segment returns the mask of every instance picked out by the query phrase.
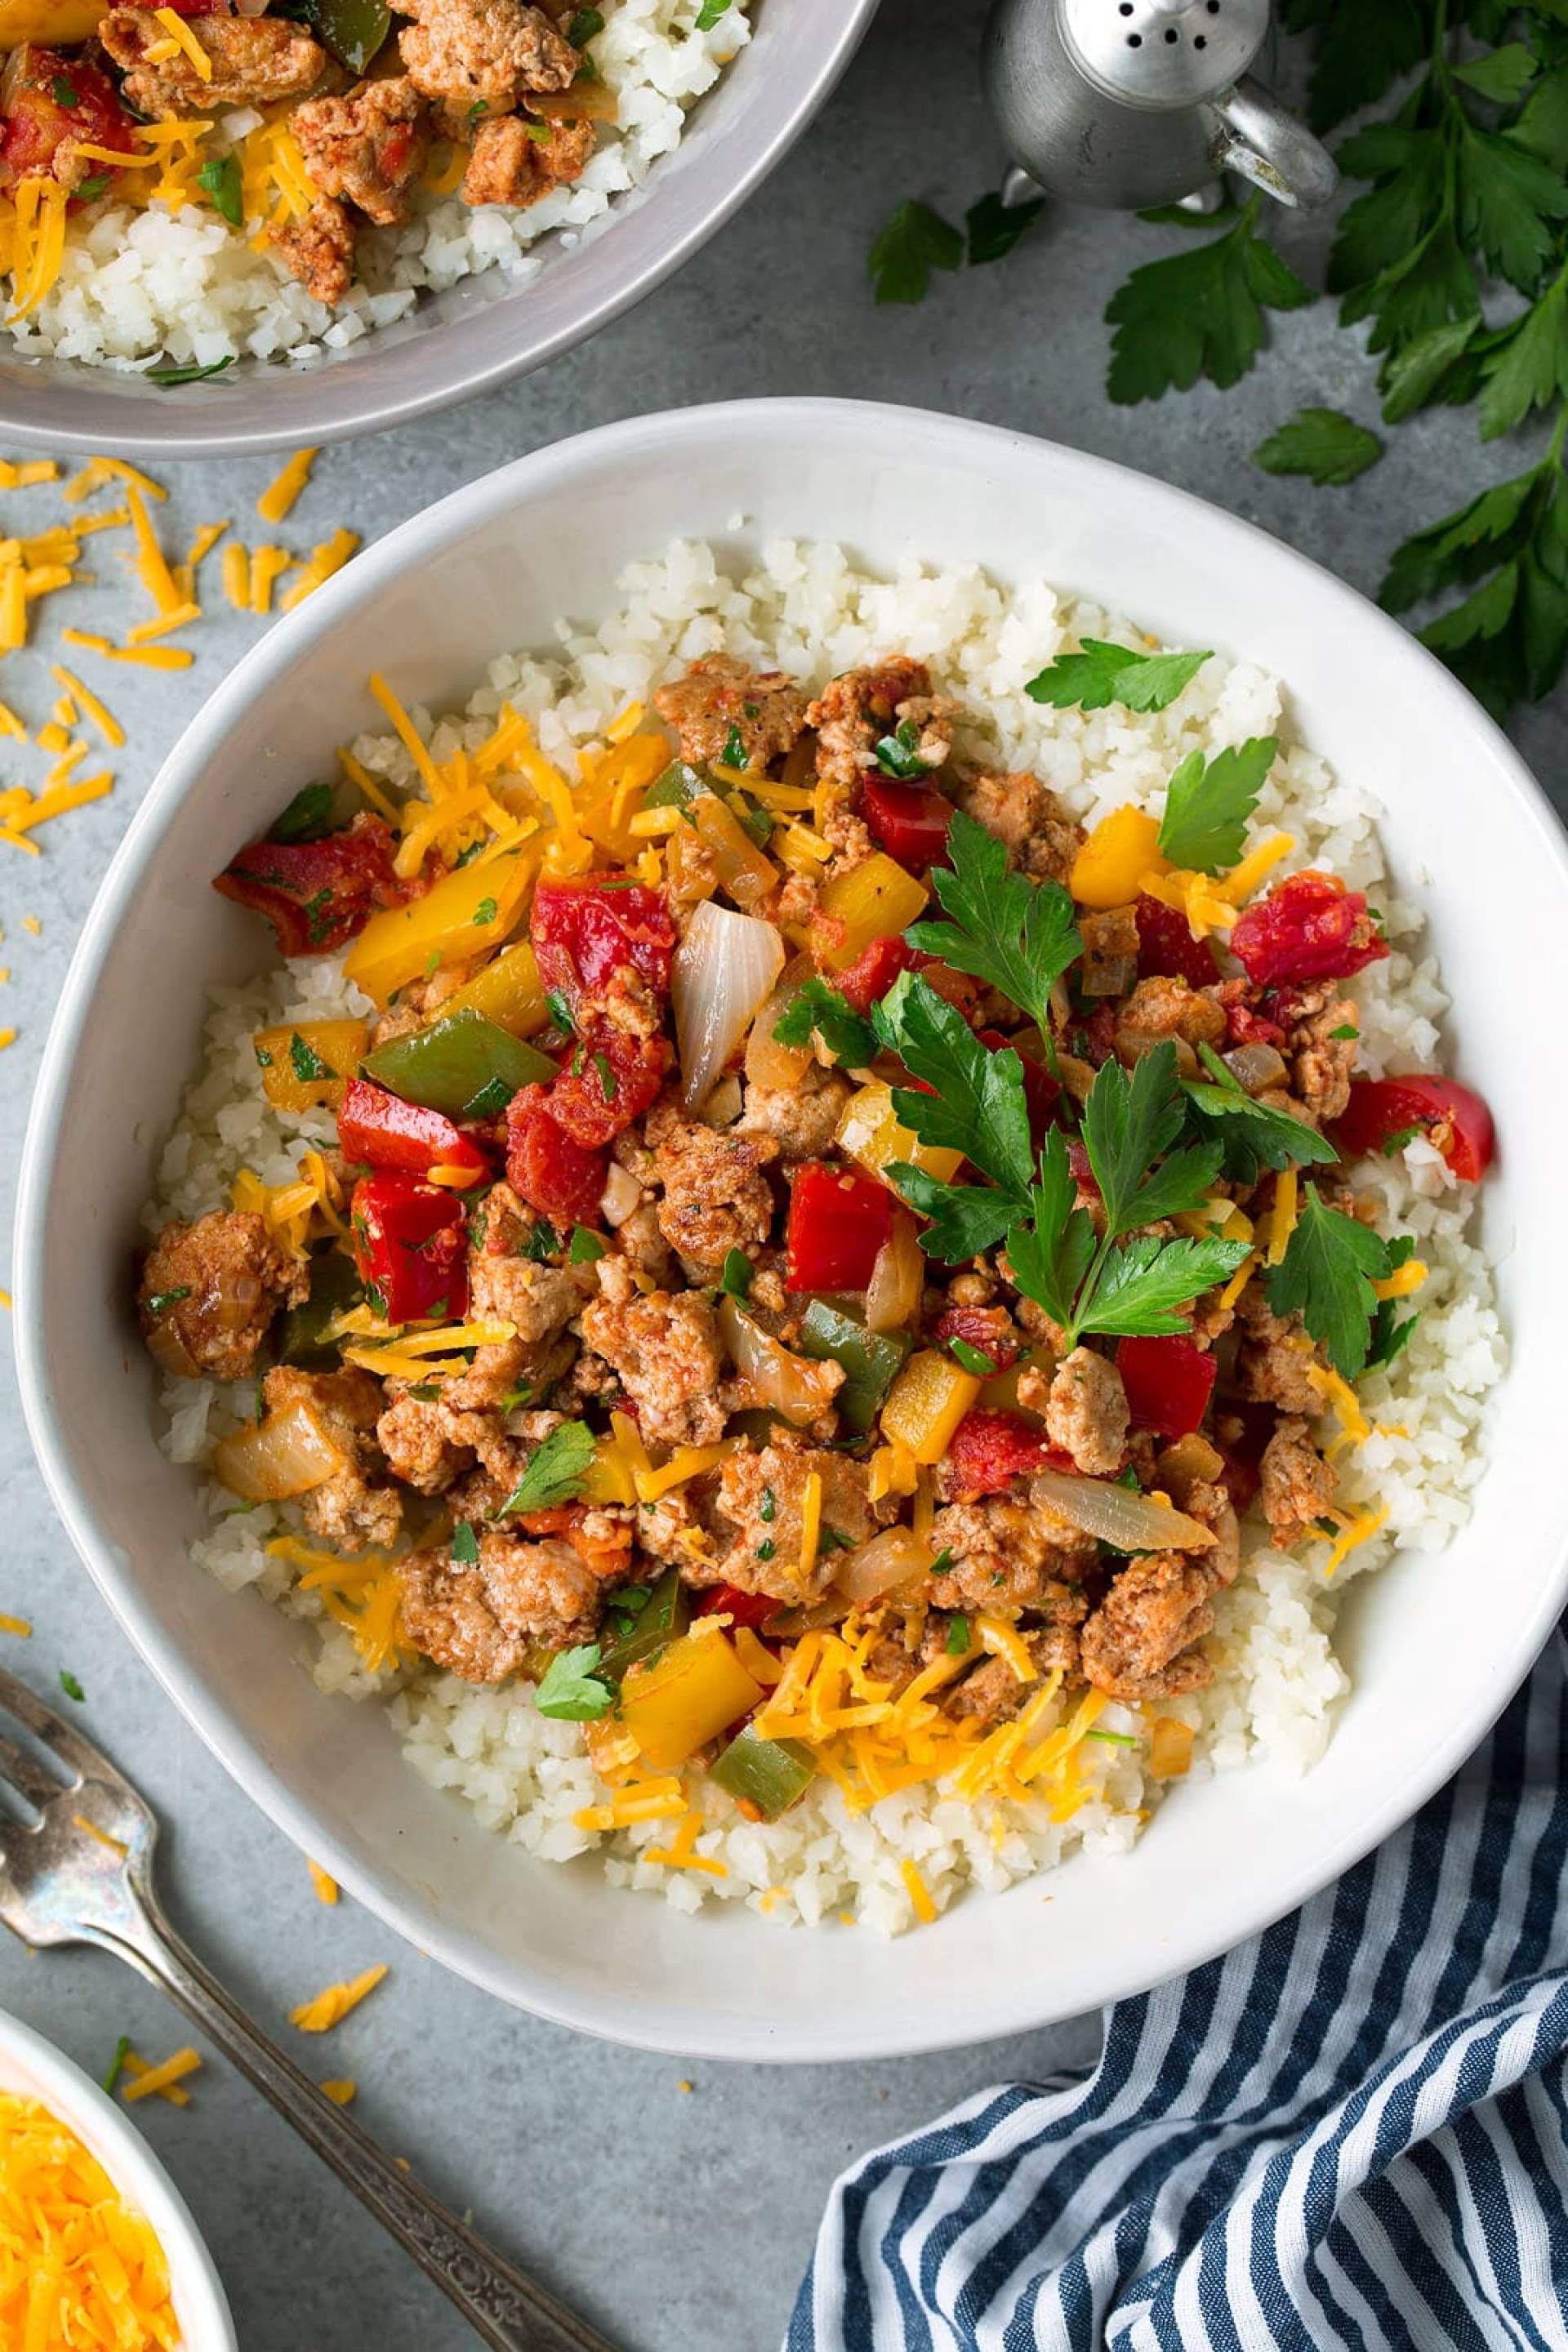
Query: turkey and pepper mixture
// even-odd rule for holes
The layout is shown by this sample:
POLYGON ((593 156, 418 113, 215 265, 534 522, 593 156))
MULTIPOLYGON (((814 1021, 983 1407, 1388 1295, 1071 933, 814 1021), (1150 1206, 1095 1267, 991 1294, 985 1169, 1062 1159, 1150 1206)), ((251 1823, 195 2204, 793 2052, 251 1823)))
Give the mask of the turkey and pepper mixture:
MULTIPOLYGON (((254 1418, 216 1447, 216 1474, 240 1498, 292 1501, 310 1539, 392 1564, 397 1645, 475 1685, 529 1682, 542 1713, 576 1721, 604 1773, 705 1771, 753 1818, 776 1819, 824 1771, 842 1779, 846 1733, 872 1792, 929 1780, 1058 1795, 1066 1750, 1111 1700, 1190 1743, 1159 1703, 1206 1684, 1215 1596, 1238 1573, 1238 1516, 1258 1511, 1279 1548, 1345 1543, 1331 1417, 1353 1426, 1357 1377, 1397 1355, 1414 1325, 1424 1266, 1358 1214, 1346 1164, 1426 1132, 1461 1182, 1479 1180, 1493 1149, 1485 1105, 1452 1079, 1359 1077, 1354 975, 1387 954, 1376 910, 1328 871, 1288 872, 1289 836, 1248 837, 1275 739, 1181 761, 1160 818, 1125 805, 1085 831, 1033 773, 980 772, 952 754, 954 711, 919 661, 894 656, 808 693, 718 655, 626 716, 572 794, 512 710, 401 806, 346 814, 327 786, 310 787, 216 886, 268 918, 288 957, 338 953, 380 1016, 261 1032, 255 1048, 275 1106, 335 1108, 337 1147, 307 1156, 301 1202, 276 1193, 163 1230, 142 1266, 139 1311, 155 1359, 169 1372, 256 1384, 254 1418)), ((1163 709, 1206 657, 1116 650, 1115 692, 1163 709)), ((1034 681, 1036 698, 1104 707, 1092 644, 1034 681)))

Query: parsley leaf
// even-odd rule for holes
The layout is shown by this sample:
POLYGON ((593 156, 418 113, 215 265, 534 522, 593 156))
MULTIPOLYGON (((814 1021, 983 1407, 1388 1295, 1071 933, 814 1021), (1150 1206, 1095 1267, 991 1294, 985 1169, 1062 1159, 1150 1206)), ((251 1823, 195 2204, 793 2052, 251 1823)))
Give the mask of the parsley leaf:
POLYGON ((224 156, 208 159, 197 175, 197 181, 223 218, 235 227, 242 226, 244 218, 241 168, 238 154, 232 152, 224 156))
POLYGON ((1151 655, 1098 639, 1083 638, 1077 652, 1058 656, 1025 687, 1031 699, 1058 708, 1078 706, 1089 712, 1115 704, 1141 713, 1159 712, 1173 702, 1211 655, 1207 651, 1151 655))
POLYGON ((479 1557, 479 1542, 472 1526, 468 1521, 459 1521, 454 1528, 450 1548, 453 1559, 463 1565, 476 1565, 479 1557))
POLYGON ((594 1433, 581 1422, 563 1423, 544 1439, 528 1462, 514 1489, 494 1516, 499 1519, 513 1513, 526 1513, 547 1508, 575 1499, 596 1451, 594 1433))
POLYGON ((1159 832, 1159 849, 1173 865, 1214 875, 1237 863, 1242 856, 1247 821, 1254 811, 1279 747, 1276 737, 1247 740, 1239 748, 1223 750, 1209 761, 1196 750, 1183 760, 1169 780, 1166 806, 1159 832))
POLYGON ((606 1255, 607 1245, 600 1235, 585 1226, 579 1224, 574 1228, 567 1252, 567 1262, 573 1265, 584 1265, 595 1263, 606 1255))
POLYGON ((151 1294, 142 1303, 144 1312, 155 1318, 191 1296, 191 1285, 183 1285, 151 1294))
POLYGON ((1539 60, 1525 44, 1517 42, 1506 44, 1485 55, 1455 66, 1454 78, 1489 101, 1503 105, 1517 104, 1536 79, 1539 60))
POLYGON ((303 1086, 331 1080, 336 1075, 329 1065, 309 1044, 297 1029, 291 1033, 289 1049, 290 1064, 294 1076, 303 1086))
POLYGON ((1426 49, 1426 29, 1416 0, 1384 0, 1381 5, 1368 7, 1366 0, 1286 0, 1280 13, 1284 27, 1291 33, 1317 32, 1308 117, 1315 131, 1323 132, 1381 97, 1394 80, 1419 64, 1426 49))
POLYGON ((1252 463, 1271 475, 1303 475, 1319 486, 1348 484, 1378 461, 1383 452, 1376 436, 1339 410, 1318 406, 1302 407, 1252 452, 1252 463))
POLYGON ((1264 341, 1264 310, 1298 309, 1317 298, 1257 229, 1261 200, 1255 196, 1243 206, 1234 224, 1214 241, 1142 266, 1132 273, 1108 304, 1104 318, 1115 331, 1107 386, 1113 402, 1124 405, 1161 397, 1171 389, 1188 390, 1204 374, 1224 389, 1248 373, 1264 341))
POLYGON ((234 362, 232 353, 206 365, 184 365, 144 371, 144 380, 165 389, 214 377, 226 371, 234 362))
POLYGON ((1334 1146, 1309 1124, 1248 1096, 1214 1048, 1201 1044, 1196 1050, 1211 1079, 1184 1081, 1184 1091, 1202 1127, 1208 1122, 1218 1122, 1224 1172, 1239 1181, 1254 1181, 1262 1167, 1279 1171, 1293 1164, 1331 1164, 1338 1156, 1334 1146))
POLYGON ((894 1162, 885 1171, 908 1203, 929 1221, 920 1233, 921 1247, 928 1255, 949 1264, 962 1264, 994 1246, 1005 1238, 1019 1214, 1019 1203, 1010 1193, 994 1187, 964 1187, 945 1184, 923 1170, 907 1162, 894 1162))
POLYGON ((997 192, 989 192, 970 207, 965 215, 968 266, 983 266, 996 262, 1011 253, 1020 238, 1046 209, 1047 199, 1039 196, 1009 205, 997 192))
POLYGON ((971 1646, 971 1630, 968 1616, 959 1613, 953 1615, 949 1622, 944 1644, 945 1654, 950 1656, 966 1655, 971 1646))
POLYGON ((739 1300, 749 1297, 754 1271, 752 1260, 739 1247, 731 1247, 726 1252, 721 1273, 720 1288, 723 1294, 739 1300))
POLYGON ((1032 1172, 1032 1152, 1021 1061, 1012 1047, 993 1051, 979 1040, 961 1013, 917 973, 904 972, 873 1011, 872 1024, 879 1041, 901 1059, 913 1076, 936 1089, 930 1094, 895 1087, 891 1102, 898 1118, 925 1143, 960 1150, 985 1174, 1017 1196, 1027 1192, 1032 1172))
POLYGON ((549 1220, 540 1216, 521 1244, 520 1255, 534 1263, 546 1262, 562 1248, 561 1239, 549 1220))
POLYGON ((732 0, 702 0, 702 4, 695 22, 695 30, 707 31, 716 26, 729 9, 732 0))
POLYGON ((106 170, 93 174, 79 183, 73 192, 78 201, 83 203, 95 202, 106 193, 110 184, 110 174, 106 170))
POLYGON ((86 1694, 76 1675, 68 1670, 61 1670, 58 1678, 60 1686, 66 1696, 78 1703, 85 1703, 86 1694))
POLYGON ((809 1047, 818 1035, 837 1064, 852 1068, 864 1067, 875 1058, 878 1042, 870 1023, 856 1013, 843 995, 820 977, 813 976, 805 980, 776 1022, 773 1033, 779 1045, 798 1049, 809 1047))
POLYGON ((904 934, 910 944, 996 988, 1037 1024, 1048 1045, 1051 1037, 1050 992, 1056 981, 1082 950, 1069 892, 1055 882, 1035 882, 1008 869, 1005 845, 964 811, 955 811, 949 834, 946 865, 931 877, 948 921, 918 921, 904 934))
POLYGON ((880 229, 869 248, 868 265, 877 303, 915 304, 922 300, 928 292, 931 269, 955 270, 963 259, 963 235, 918 199, 901 203, 880 229))
POLYGON ((1167 1038, 1140 1056, 1130 1073, 1110 1059, 1097 1074, 1083 1108, 1083 1140, 1104 1205, 1108 1235, 1114 1237, 1156 1219, 1190 1212, 1200 1205, 1219 1169, 1218 1144, 1177 1150, 1157 1168, 1153 1164, 1175 1144, 1184 1126, 1184 1107, 1174 1044, 1167 1038))
POLYGON ((594 1643, 558 1652, 551 1660, 534 1695, 538 1713, 550 1718, 574 1721, 596 1720, 606 1715, 615 1703, 616 1693, 608 1683, 595 1677, 602 1655, 600 1644, 594 1643))
POLYGON ((931 772, 917 751, 921 730, 913 720, 904 720, 891 733, 881 738, 874 746, 874 758, 882 772, 900 781, 925 781, 931 772))
POLYGON ((306 785, 294 796, 269 827, 268 839, 294 845, 317 840, 330 829, 334 797, 332 786, 322 782, 306 785))
POLYGON ((1079 1328, 1107 1336, 1174 1336, 1188 1331, 1187 1319, 1176 1311, 1232 1273, 1247 1255, 1247 1244, 1212 1238, 1163 1240, 1154 1234, 1139 1234, 1107 1254, 1086 1312, 1079 1318, 1079 1328))
POLYGON ((1270 1307, 1281 1317, 1299 1310, 1308 1333, 1323 1346, 1332 1367, 1347 1380, 1354 1380, 1366 1366, 1377 1302, 1372 1285, 1390 1271, 1389 1245, 1354 1218, 1327 1205, 1315 1185, 1303 1186, 1298 1217, 1281 1264, 1266 1270, 1264 1279, 1270 1307))

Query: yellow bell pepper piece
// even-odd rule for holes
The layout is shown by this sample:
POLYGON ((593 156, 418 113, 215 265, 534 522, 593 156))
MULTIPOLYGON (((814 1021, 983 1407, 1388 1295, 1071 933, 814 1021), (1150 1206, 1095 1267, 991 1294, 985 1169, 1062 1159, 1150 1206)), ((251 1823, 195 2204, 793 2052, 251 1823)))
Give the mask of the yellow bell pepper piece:
POLYGON ((458 1012, 471 1009, 520 1038, 529 1036, 548 1024, 550 1016, 531 944, 524 940, 501 951, 469 981, 443 1001, 433 1018, 446 1018, 458 1012))
POLYGON ((830 970, 841 971, 852 964, 874 940, 898 934, 922 914, 928 898, 925 887, 891 858, 879 851, 852 870, 829 882, 819 899, 820 913, 845 929, 835 945, 822 949, 823 959, 830 970))
POLYGON ((843 1150, 873 1174, 890 1183, 884 1171, 890 1163, 907 1162, 929 1172, 937 1181, 952 1182, 964 1157, 958 1150, 924 1144, 899 1120, 893 1107, 891 1087, 878 1079, 866 1083, 846 1104, 838 1123, 837 1140, 843 1150))
POLYGON ((1097 911, 1130 905, 1138 897, 1142 877, 1152 872, 1163 876, 1171 866, 1158 848, 1159 822, 1130 803, 1112 810, 1094 826, 1076 857, 1070 877, 1071 893, 1076 902, 1097 911))
POLYGON ((368 1024, 355 1020, 272 1026, 254 1034, 253 1042, 267 1098, 276 1108, 299 1113, 314 1107, 334 1107, 341 1101, 346 1078, 354 1073, 368 1047, 368 1024), (310 1074, 319 1066, 325 1066, 325 1075, 315 1076, 310 1074))
POLYGON ((597 1438, 595 1456, 586 1469, 580 1490, 581 1500, 599 1506, 617 1505, 631 1506, 637 1501, 633 1465, 619 1436, 603 1433, 597 1438))
POLYGON ((881 1429, 884 1438, 903 1445, 918 1465, 933 1465, 942 1459, 959 1423, 974 1404, 983 1384, 978 1378, 963 1370, 952 1360, 933 1350, 924 1350, 912 1357, 896 1381, 881 1412, 881 1429))
POLYGON ((87 40, 96 33, 112 0, 0 0, 0 52, 7 52, 27 42, 64 49, 87 40))
POLYGON ((383 1006, 395 991, 448 963, 464 962, 498 945, 508 937, 526 897, 533 870, 530 860, 514 855, 453 870, 411 905, 378 912, 366 925, 345 960, 344 973, 383 1006))
POLYGON ((669 1644, 657 1661, 630 1667, 622 1685, 622 1721, 647 1761, 658 1770, 673 1770, 731 1724, 757 1706, 763 1696, 762 1687, 742 1666, 728 1637, 722 1633, 684 1635, 669 1644))

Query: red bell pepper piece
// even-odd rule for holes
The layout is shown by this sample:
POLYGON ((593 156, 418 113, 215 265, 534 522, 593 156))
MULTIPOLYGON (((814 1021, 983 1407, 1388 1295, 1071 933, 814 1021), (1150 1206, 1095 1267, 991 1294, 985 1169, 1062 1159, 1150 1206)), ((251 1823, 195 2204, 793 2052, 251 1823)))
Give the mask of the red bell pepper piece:
POLYGON ((1214 996, 1226 1013, 1226 1045, 1233 1047, 1254 1043, 1281 1047, 1285 1042, 1292 998, 1274 991, 1258 991, 1245 979, 1234 978, 1220 984, 1214 996))
POLYGON ((514 1094, 507 1112, 508 1180, 521 1199, 560 1227, 598 1222, 608 1157, 603 1150, 588 1150, 569 1135, 552 1115, 546 1087, 534 1082, 514 1094))
POLYGON ((661 1002, 668 994, 677 929, 661 891, 643 885, 626 884, 612 875, 593 873, 567 881, 541 882, 535 891, 530 933, 545 990, 561 990, 574 1011, 585 1002, 603 999, 617 970, 630 966, 661 1002))
POLYGON ((984 1355, 996 1373, 1005 1372, 1017 1360, 1019 1349, 1008 1311, 999 1307, 960 1307, 945 1309, 933 1327, 934 1338, 945 1343, 955 1339, 984 1355))
POLYGON ((786 1289, 793 1292, 864 1291, 871 1281, 877 1258, 890 1234, 892 1195, 879 1181, 861 1171, 812 1164, 803 1167, 795 1177, 786 1230, 786 1289))
POLYGON ((434 1187, 407 1175, 387 1171, 362 1178, 351 1197, 351 1226, 353 1255, 360 1275, 390 1322, 397 1323, 447 1317, 461 1320, 468 1308, 466 1218, 461 1200, 448 1190, 434 1187))
POLYGON ((435 1166, 465 1171, 476 1182, 489 1174, 489 1164, 476 1144, 445 1114, 407 1101, 357 1076, 348 1080, 338 1117, 339 1144, 349 1160, 424 1176, 435 1166))
POLYGON ((770 1617, 778 1612, 782 1603, 773 1596, 746 1592, 728 1583, 721 1583, 706 1592, 698 1604, 695 1613, 700 1617, 723 1612, 729 1613, 737 1626, 744 1625, 755 1631, 770 1617))
POLYGON ((1004 1490, 1016 1478, 1048 1465, 1070 1472, 1076 1467, 1068 1456, 1054 1448, 1042 1427, 1013 1412, 974 1408, 962 1419, 950 1442, 947 1456, 947 1481, 955 1501, 970 1502, 984 1495, 1004 1490))
POLYGON ((1332 1139, 1343 1155, 1352 1158, 1382 1150, 1394 1138, 1415 1127, 1426 1131, 1457 1178, 1465 1182, 1479 1181, 1496 1154, 1493 1119, 1483 1099, 1470 1088, 1453 1079, 1416 1076, 1380 1080, 1353 1080, 1348 1108, 1331 1129, 1332 1139))
MULTIPOLYGON (((58 51, 24 42, 12 53, 0 89, 0 108, 5 119, 0 139, 0 184, 10 185, 26 177, 51 177, 57 152, 67 140, 125 152, 128 162, 136 154, 132 119, 122 107, 106 73, 82 57, 68 57, 58 51)), ((112 166, 82 163, 79 168, 83 179, 115 172, 112 166)))
POLYGON ((1347 978, 1390 953, 1387 946, 1370 920, 1364 894, 1348 890, 1336 877, 1312 869, 1287 877, 1262 900, 1246 908, 1232 929, 1229 945, 1251 981, 1260 987, 1347 978))
POLYGON ((921 969, 932 960, 896 935, 874 940, 853 963, 837 974, 834 983, 855 1011, 864 1016, 886 994, 903 971, 921 969))
POLYGON ((1147 893, 1138 896, 1135 912, 1139 938, 1138 977, 1177 976, 1196 989, 1212 985, 1219 976, 1213 949, 1208 939, 1194 940, 1186 916, 1147 893))
POLYGON ((954 803, 933 786, 898 781, 873 771, 862 776, 858 811, 879 845, 905 868, 918 875, 944 861, 954 803))
POLYGON ((362 929, 374 910, 403 904, 412 892, 394 870, 391 832, 382 819, 362 812, 348 830, 309 842, 259 841, 242 850, 213 884, 221 895, 264 914, 274 927, 280 950, 286 957, 329 952, 343 946, 362 929))
POLYGON ((1132 1422, 1173 1440, 1200 1428, 1214 1391, 1217 1368, 1215 1355, 1183 1335, 1128 1338, 1120 1340, 1115 1365, 1121 1377, 1132 1422))
POLYGON ((673 1051, 664 1037, 638 1038, 605 1021, 592 1024, 549 1087, 549 1114, 577 1143, 590 1150, 607 1144, 632 1124, 656 1099, 673 1062, 673 1051))

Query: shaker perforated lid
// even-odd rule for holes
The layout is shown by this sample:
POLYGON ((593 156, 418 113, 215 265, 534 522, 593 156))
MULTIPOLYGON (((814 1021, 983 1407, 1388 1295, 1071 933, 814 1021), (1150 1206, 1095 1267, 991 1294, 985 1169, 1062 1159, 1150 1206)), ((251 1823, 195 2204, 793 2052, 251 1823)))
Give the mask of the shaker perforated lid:
POLYGON ((1266 37, 1269 18, 1268 0, 1061 0, 1059 24, 1067 48, 1089 80, 1108 95, 1127 103, 1152 109, 1191 106, 1227 91, 1249 67, 1266 37))

